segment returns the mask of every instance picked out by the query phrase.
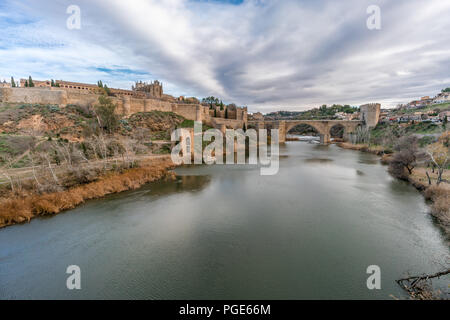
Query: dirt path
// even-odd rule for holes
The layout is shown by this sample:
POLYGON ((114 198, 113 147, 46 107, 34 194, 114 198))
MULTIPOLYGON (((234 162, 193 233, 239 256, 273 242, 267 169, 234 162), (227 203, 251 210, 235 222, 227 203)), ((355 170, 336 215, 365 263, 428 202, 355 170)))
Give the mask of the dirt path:
MULTIPOLYGON (((14 168, 10 169, 0 168, 0 185, 10 183, 5 174, 10 177, 14 179, 19 178, 23 180, 33 179, 33 169, 39 169, 44 167, 42 166, 36 166, 32 167, 14 168)), ((151 154, 146 155, 135 156, 127 158, 121 157, 109 158, 105 160, 91 161, 88 163, 94 166, 99 165, 115 163, 129 162, 134 161, 144 161, 149 160, 170 158, 170 155, 164 154, 165 155, 151 154)), ((55 171, 56 173, 61 172, 67 169, 69 165, 65 164, 60 165, 52 164, 51 166, 55 171)), ((23 156, 27 155, 24 152, 23 156)), ((49 166, 43 166, 47 168, 49 166)))
MULTIPOLYGON (((0 166, 0 170, 2 170, 6 168, 8 166, 12 166, 16 163, 22 159, 30 153, 31 149, 27 149, 26 151, 17 157, 10 163, 1 167, 0 166)), ((37 143, 34 147, 35 148, 37 147, 45 141, 47 140, 43 139, 37 143)))

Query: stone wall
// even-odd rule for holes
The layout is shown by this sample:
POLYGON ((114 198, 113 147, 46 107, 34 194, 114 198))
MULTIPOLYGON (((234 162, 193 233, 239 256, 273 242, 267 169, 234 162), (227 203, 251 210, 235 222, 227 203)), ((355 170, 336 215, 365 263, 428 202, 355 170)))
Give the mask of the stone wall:
MULTIPOLYGON (((66 92, 67 97, 66 104, 72 104, 84 106, 90 106, 95 105, 98 101, 99 94, 98 96, 98 94, 83 92, 79 91, 81 90, 71 89, 67 89, 61 90, 57 88, 53 87, 50 91, 57 92, 62 92, 60 91, 66 92)), ((28 90, 30 89, 26 89, 24 90, 28 90)))
POLYGON ((65 106, 67 103, 67 93, 62 90, 54 91, 49 89, 35 88, 0 88, 0 101, 4 102, 19 103, 42 104, 56 104, 65 106))
MULTIPOLYGON (((204 106, 199 104, 187 104, 177 103, 160 99, 152 98, 145 99, 135 98, 128 96, 122 97, 110 97, 113 103, 117 105, 116 112, 121 115, 126 116, 140 112, 160 111, 167 112, 173 112, 189 120, 203 121, 206 124, 218 128, 224 126, 235 129, 243 127, 243 123, 247 121, 247 108, 235 108, 227 117, 235 119, 224 119, 225 111, 218 112, 217 117, 213 117, 208 106, 204 106)), ((95 105, 98 101, 99 95, 89 92, 72 89, 62 89, 55 87, 47 88, 0 88, 0 102, 43 104, 56 104, 63 107, 69 104, 74 104, 84 106, 90 106, 95 105)))
POLYGON ((219 129, 225 127, 229 129, 243 129, 244 125, 244 121, 242 120, 231 119, 219 118, 211 118, 211 122, 213 127, 219 129))

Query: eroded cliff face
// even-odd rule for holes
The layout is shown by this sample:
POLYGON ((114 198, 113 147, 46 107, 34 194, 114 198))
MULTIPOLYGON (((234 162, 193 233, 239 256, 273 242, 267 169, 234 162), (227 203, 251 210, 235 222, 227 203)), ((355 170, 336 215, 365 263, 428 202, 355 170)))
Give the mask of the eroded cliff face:
MULTIPOLYGON (((0 103, 0 133, 6 134, 38 136, 59 137, 72 141, 83 141, 86 135, 85 129, 97 121, 92 108, 70 105, 63 107, 55 105, 20 104, 0 103)), ((170 132, 186 119, 181 116, 171 112, 152 111, 150 112, 143 112, 134 114, 128 117, 119 117, 120 121, 120 127, 116 134, 127 136, 133 136, 136 131, 140 129, 146 129, 149 133, 164 132, 170 137, 170 132)))
POLYGON ((148 129, 152 132, 165 131, 171 130, 175 128, 185 120, 183 117, 171 112, 167 113, 168 112, 151 111, 153 112, 138 113, 131 115, 127 120, 132 128, 144 128, 148 129))
POLYGON ((14 104, 3 104, 0 105, 0 133, 7 134, 40 136, 49 135, 65 135, 69 138, 79 139, 81 134, 81 124, 87 119, 71 109, 63 110, 59 107, 55 105, 14 104))

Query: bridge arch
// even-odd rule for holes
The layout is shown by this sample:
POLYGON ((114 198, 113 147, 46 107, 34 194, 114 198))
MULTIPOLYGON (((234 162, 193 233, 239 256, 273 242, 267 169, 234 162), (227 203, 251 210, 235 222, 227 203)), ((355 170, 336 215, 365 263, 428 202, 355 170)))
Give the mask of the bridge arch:
POLYGON ((322 128, 319 126, 315 125, 311 123, 305 122, 301 122, 295 123, 295 122, 293 123, 287 123, 286 126, 286 133, 287 133, 296 127, 301 126, 299 125, 307 126, 311 128, 320 135, 322 132, 322 128))
POLYGON ((315 126, 305 123, 300 123, 298 124, 294 124, 286 127, 286 135, 294 132, 301 135, 318 136, 320 136, 320 132, 315 126))
POLYGON ((336 138, 343 139, 346 137, 347 133, 347 129, 345 125, 341 123, 336 123, 332 125, 331 124, 329 131, 330 137, 332 138, 336 138))

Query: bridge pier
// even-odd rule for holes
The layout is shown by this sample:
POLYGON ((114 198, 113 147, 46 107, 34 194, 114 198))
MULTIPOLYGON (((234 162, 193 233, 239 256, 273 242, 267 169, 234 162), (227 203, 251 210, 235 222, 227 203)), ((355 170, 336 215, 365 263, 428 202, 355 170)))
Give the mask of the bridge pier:
POLYGON ((279 131, 279 143, 285 143, 286 141, 286 125, 285 121, 281 120, 276 127, 279 131))
POLYGON ((331 135, 329 134, 320 134, 320 143, 323 144, 329 144, 331 141, 331 135))

